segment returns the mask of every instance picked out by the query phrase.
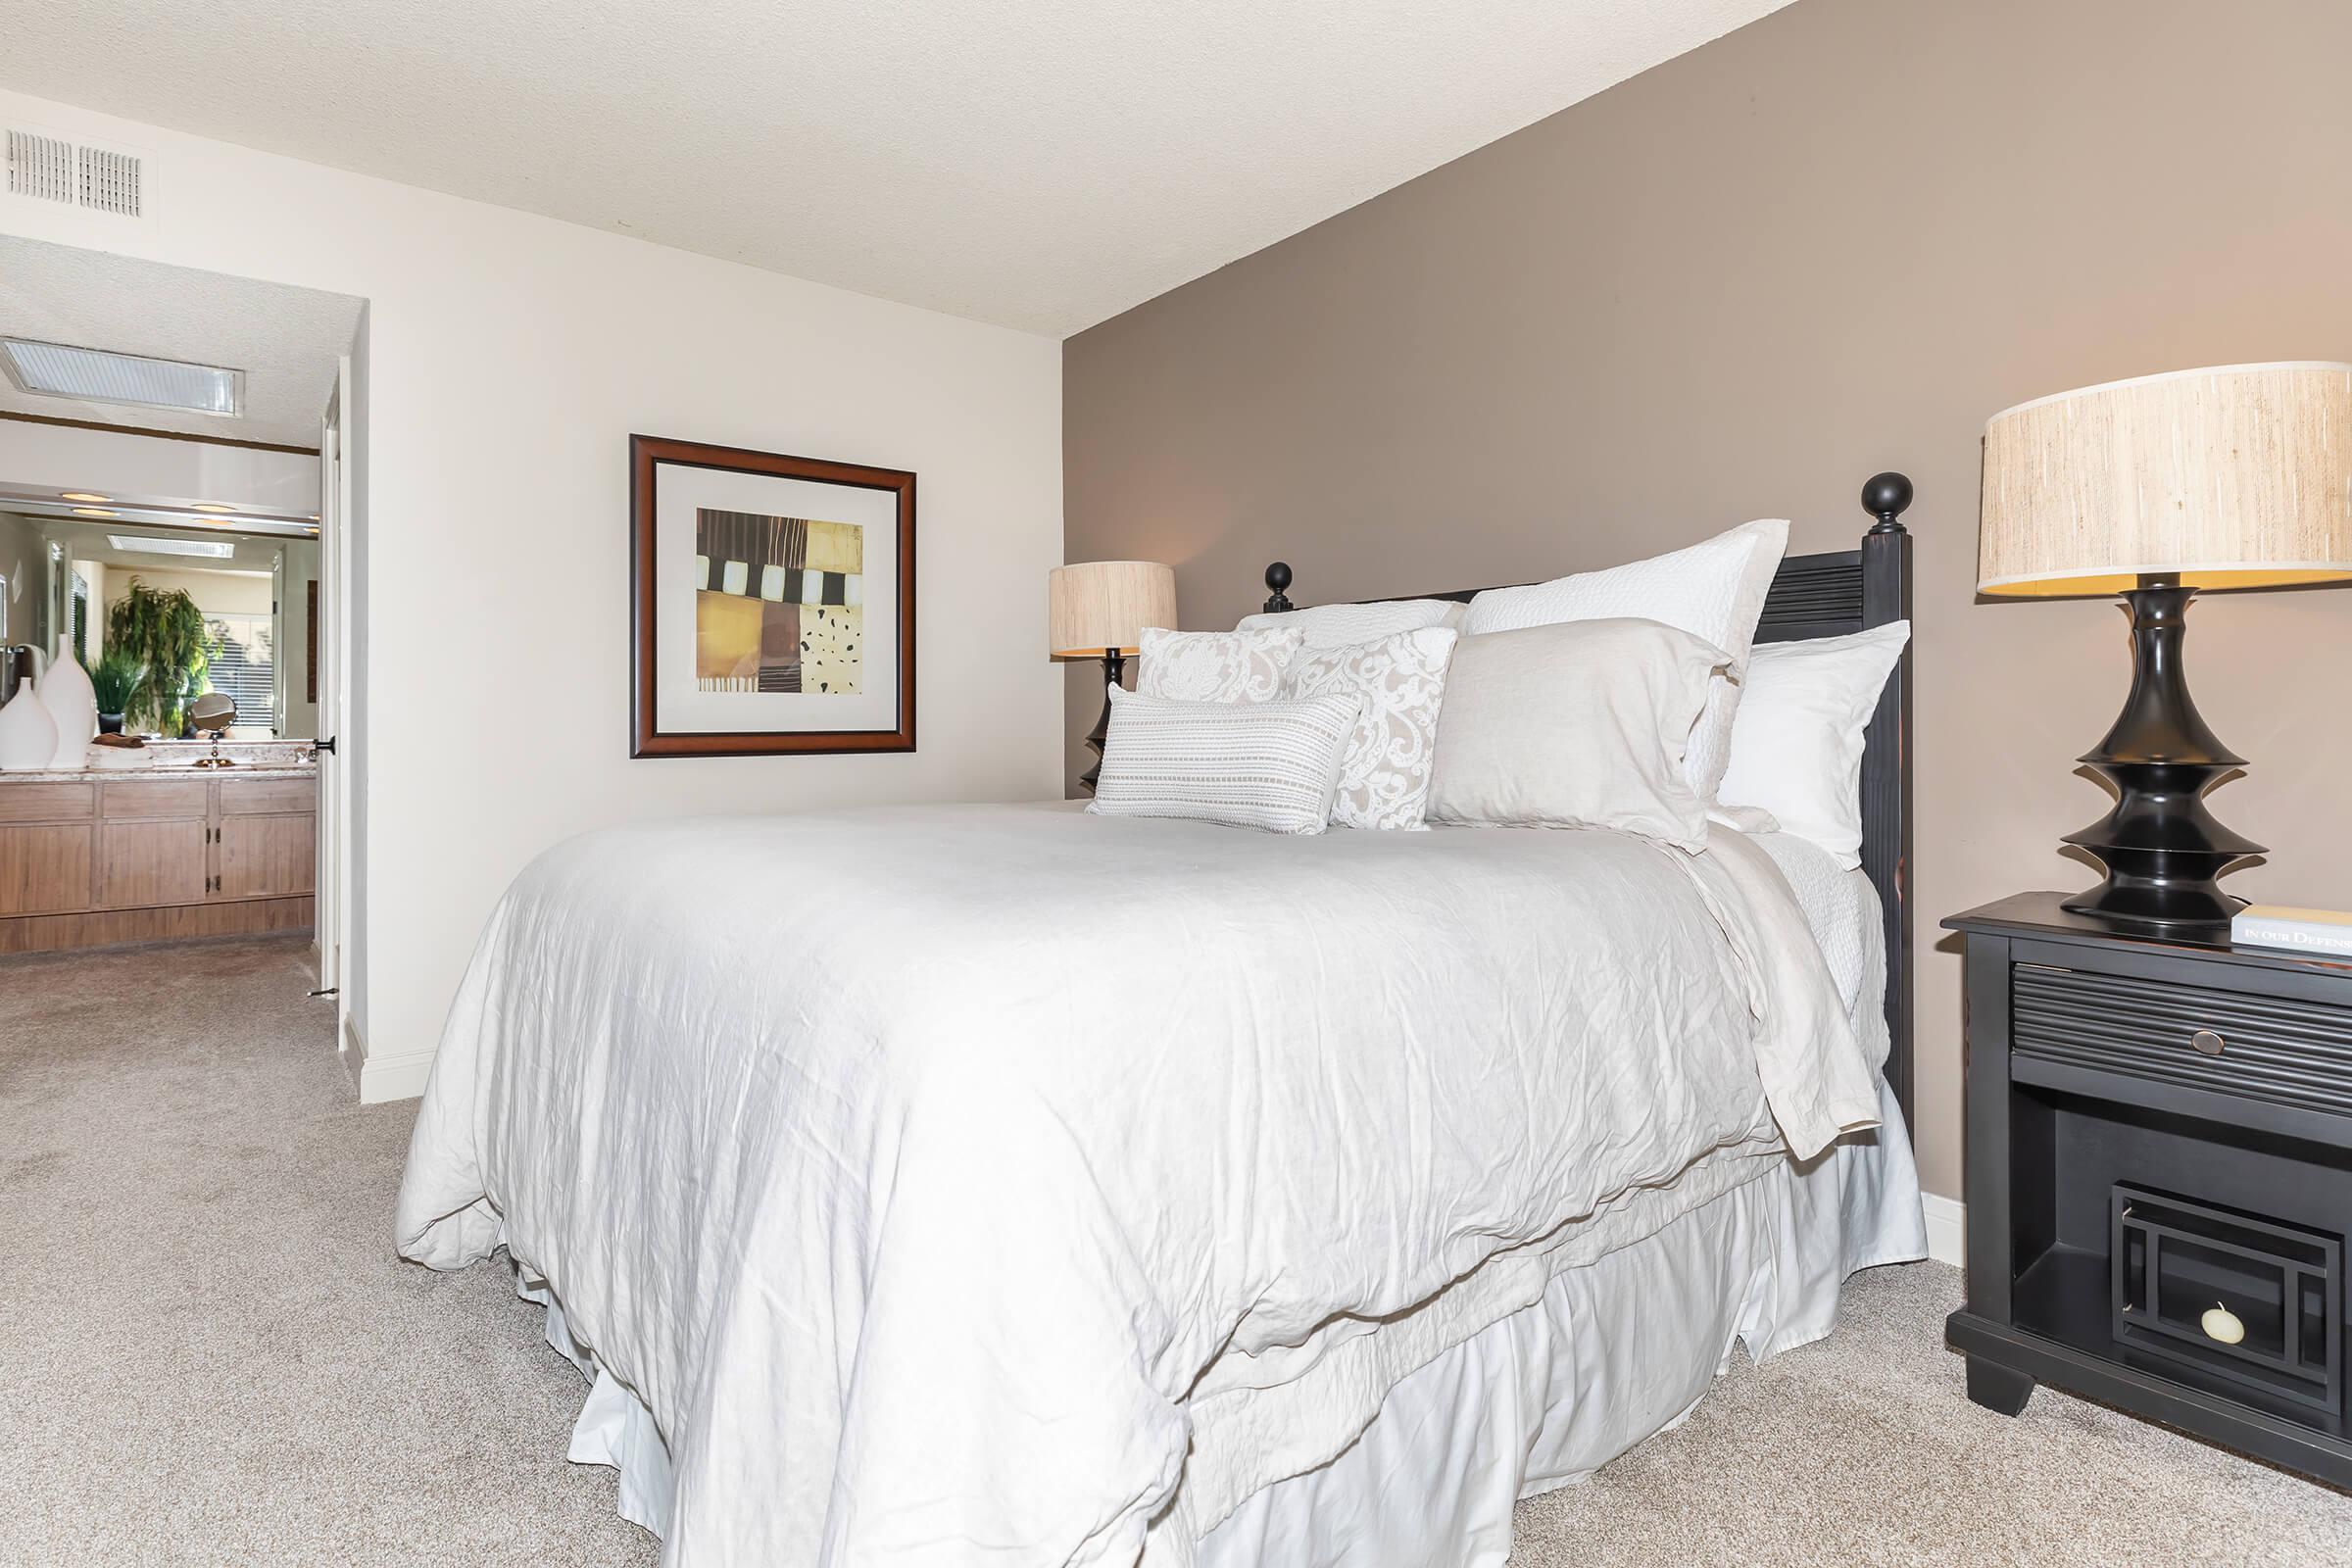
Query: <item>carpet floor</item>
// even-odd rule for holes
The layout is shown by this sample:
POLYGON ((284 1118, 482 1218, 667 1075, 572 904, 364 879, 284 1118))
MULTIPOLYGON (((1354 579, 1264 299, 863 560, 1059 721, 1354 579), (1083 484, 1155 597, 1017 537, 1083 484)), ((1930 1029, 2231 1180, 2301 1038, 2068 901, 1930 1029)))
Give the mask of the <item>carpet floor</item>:
MULTIPOLYGON (((617 1518, 613 1473, 563 1457, 585 1385, 540 1339, 541 1317, 494 1267, 439 1276, 392 1257, 389 1216, 415 1105, 359 1106, 334 1055, 328 1007, 307 1000, 310 956, 301 940, 270 939, 0 960, 0 1562, 14 1564, 648 1564, 655 1541, 617 1518)), ((2046 1390, 2014 1421, 1966 1403, 1959 1360, 1940 1348, 1940 1318, 1957 1300, 1957 1272, 1925 1265, 1870 1272, 1853 1283, 1838 1334, 1757 1368, 1740 1359, 1691 1418, 1577 1486, 1521 1504, 1513 1568, 1701 1564, 2352 1564, 2352 1498, 2046 1390)))

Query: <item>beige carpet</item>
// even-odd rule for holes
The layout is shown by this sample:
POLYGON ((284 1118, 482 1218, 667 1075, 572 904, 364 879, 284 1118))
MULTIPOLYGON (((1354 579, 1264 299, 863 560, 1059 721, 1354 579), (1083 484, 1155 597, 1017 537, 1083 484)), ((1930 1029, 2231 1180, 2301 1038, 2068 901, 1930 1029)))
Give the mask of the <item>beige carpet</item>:
MULTIPOLYGON (((388 1220, 413 1106, 357 1106, 332 1052, 327 1008, 310 1001, 303 944, 276 939, 0 962, 0 1564, 650 1564, 656 1544, 615 1516, 612 1474, 562 1457, 585 1386, 539 1339, 540 1317, 493 1267, 439 1277, 392 1258, 388 1220)), ((2011 1422, 1965 1403, 1958 1360, 1939 1348, 1940 1318, 1958 1296, 1955 1272, 1926 1265, 1868 1274, 1854 1284, 1838 1334, 1758 1369, 1741 1362, 1688 1423, 1618 1461, 1592 1482, 1522 1504, 1515 1568, 1701 1564, 2352 1563, 2352 1499, 2045 1390, 2011 1422)))

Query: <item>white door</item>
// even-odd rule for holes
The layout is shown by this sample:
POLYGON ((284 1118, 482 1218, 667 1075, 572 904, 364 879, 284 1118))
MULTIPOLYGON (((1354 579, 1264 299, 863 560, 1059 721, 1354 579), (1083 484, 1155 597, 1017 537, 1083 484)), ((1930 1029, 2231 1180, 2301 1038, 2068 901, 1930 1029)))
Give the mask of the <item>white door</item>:
MULTIPOLYGON (((348 708, 350 599, 350 568, 345 530, 349 510, 351 477, 344 462, 344 413, 350 406, 350 360, 339 361, 337 384, 322 421, 318 581, 318 778, 315 926, 320 991, 334 993, 337 1048, 344 1046, 348 1003, 343 993, 347 932, 349 769, 344 764, 350 738, 343 732, 348 708)), ((307 619, 308 604, 298 611, 307 619)))

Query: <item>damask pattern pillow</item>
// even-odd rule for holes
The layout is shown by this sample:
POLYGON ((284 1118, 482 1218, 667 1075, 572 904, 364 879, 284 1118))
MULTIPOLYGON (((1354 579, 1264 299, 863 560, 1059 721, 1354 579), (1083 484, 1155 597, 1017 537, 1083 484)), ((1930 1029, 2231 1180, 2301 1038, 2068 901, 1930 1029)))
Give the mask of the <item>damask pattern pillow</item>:
POLYGON ((1359 604, 1336 603, 1283 612, 1256 612, 1243 617, 1235 629, 1244 631, 1283 625, 1301 631, 1305 650, 1348 647, 1425 627, 1459 628, 1467 607, 1459 602, 1423 599, 1359 604))
POLYGON ((1451 628, 1431 626, 1347 647, 1302 650, 1290 665, 1284 695, 1294 700, 1340 694, 1357 699, 1362 707, 1342 766, 1329 819, 1336 825, 1372 830, 1422 830, 1446 674, 1458 636, 1451 628))
POLYGON ((1302 644, 1302 633, 1294 627, 1269 627, 1224 633, 1190 633, 1157 628, 1144 629, 1139 644, 1141 660, 1136 695, 1171 701, 1221 703, 1265 703, 1281 697, 1285 667, 1302 644))

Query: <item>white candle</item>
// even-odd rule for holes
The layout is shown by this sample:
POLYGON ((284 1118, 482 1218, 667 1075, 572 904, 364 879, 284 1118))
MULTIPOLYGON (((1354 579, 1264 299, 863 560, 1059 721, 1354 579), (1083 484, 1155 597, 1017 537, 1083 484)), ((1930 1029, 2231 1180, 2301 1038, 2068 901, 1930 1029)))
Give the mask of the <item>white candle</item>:
POLYGON ((2224 1345, 2237 1345, 2244 1339, 2245 1331, 2242 1321, 2223 1304, 2217 1303, 2214 1307, 2204 1312, 2200 1321, 2202 1330, 2211 1339, 2224 1345))

